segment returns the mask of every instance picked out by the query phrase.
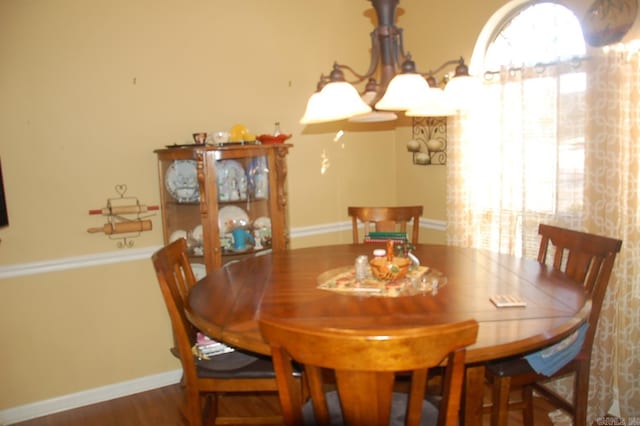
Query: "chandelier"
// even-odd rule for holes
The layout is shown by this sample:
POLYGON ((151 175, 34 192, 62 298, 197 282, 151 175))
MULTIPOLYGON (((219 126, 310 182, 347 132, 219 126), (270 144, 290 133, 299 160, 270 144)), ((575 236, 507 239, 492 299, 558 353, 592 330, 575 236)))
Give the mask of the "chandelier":
POLYGON ((397 119, 396 111, 404 111, 407 116, 442 116, 453 115, 456 111, 464 108, 477 82, 475 78, 469 76, 468 68, 462 58, 447 61, 436 69, 423 73, 418 72, 410 53, 404 51, 402 29, 395 25, 397 7, 400 0, 370 0, 376 12, 378 25, 371 34, 371 61, 368 71, 364 74, 359 74, 347 65, 334 63, 332 71, 327 75, 322 74, 318 83, 316 92, 309 98, 305 112, 301 120, 301 124, 312 124, 347 119, 358 122, 387 121, 397 119), (454 64, 455 70, 452 77, 445 80, 446 85, 443 89, 438 86, 435 75, 454 64), (365 82, 364 89, 361 94, 354 86, 365 82), (345 77, 345 71, 353 77, 349 82, 345 77))

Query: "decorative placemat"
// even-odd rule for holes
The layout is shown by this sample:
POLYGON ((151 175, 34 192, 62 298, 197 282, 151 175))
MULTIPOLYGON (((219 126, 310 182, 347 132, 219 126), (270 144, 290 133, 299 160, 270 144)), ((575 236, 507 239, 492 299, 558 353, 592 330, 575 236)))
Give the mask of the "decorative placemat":
POLYGON ((435 294, 439 288, 446 284, 447 278, 440 272, 427 266, 411 267, 406 276, 398 280, 388 281, 378 280, 369 273, 367 279, 359 280, 355 279, 355 270, 352 266, 338 268, 327 271, 319 275, 317 280, 319 289, 352 294, 360 296, 364 295, 382 297, 390 297, 409 296, 417 294, 431 293, 435 294))

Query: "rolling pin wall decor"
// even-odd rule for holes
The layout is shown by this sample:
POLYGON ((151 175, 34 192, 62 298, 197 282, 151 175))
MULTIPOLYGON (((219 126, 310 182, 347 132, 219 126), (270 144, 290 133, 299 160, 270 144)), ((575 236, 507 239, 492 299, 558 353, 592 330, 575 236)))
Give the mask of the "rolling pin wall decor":
POLYGON ((89 215, 101 215, 106 217, 106 223, 99 227, 93 227, 86 230, 90 233, 103 233, 109 236, 110 239, 118 240, 117 247, 132 247, 134 243, 131 239, 139 236, 141 232, 152 230, 152 222, 147 218, 156 214, 155 213, 147 214, 146 213, 159 210, 159 206, 149 206, 140 204, 136 197, 124 197, 128 187, 124 184, 120 184, 115 187, 116 192, 120 195, 118 198, 108 198, 106 207, 89 210, 89 215))

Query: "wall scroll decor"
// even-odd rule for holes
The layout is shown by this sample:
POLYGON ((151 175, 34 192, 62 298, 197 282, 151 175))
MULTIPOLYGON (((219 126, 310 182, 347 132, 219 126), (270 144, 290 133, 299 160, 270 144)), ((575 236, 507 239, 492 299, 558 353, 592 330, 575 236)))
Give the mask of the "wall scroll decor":
POLYGON ((447 135, 446 117, 415 117, 413 120, 412 139, 407 143, 407 150, 413 154, 413 163, 419 165, 445 165, 447 157, 446 153, 447 135))
POLYGON ((86 230, 90 233, 97 233, 102 232, 110 237, 110 239, 119 240, 117 244, 118 248, 128 247, 132 247, 134 243, 131 239, 139 236, 142 231, 148 231, 152 229, 152 222, 147 218, 156 214, 154 213, 144 216, 141 214, 151 211, 155 211, 159 210, 159 206, 149 206, 140 204, 136 197, 124 197, 128 187, 123 184, 115 185, 115 190, 120 196, 116 198, 108 198, 106 207, 89 210, 89 215, 101 215, 106 217, 107 222, 102 227, 94 227, 86 230))

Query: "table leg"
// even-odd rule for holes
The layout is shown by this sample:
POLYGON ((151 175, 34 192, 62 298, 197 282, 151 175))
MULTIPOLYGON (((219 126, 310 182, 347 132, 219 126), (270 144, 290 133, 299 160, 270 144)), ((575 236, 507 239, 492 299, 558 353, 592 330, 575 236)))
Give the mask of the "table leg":
POLYGON ((465 377, 465 388, 463 400, 462 423, 466 426, 477 426, 482 425, 482 418, 484 391, 485 367, 483 363, 476 365, 467 365, 465 377))

